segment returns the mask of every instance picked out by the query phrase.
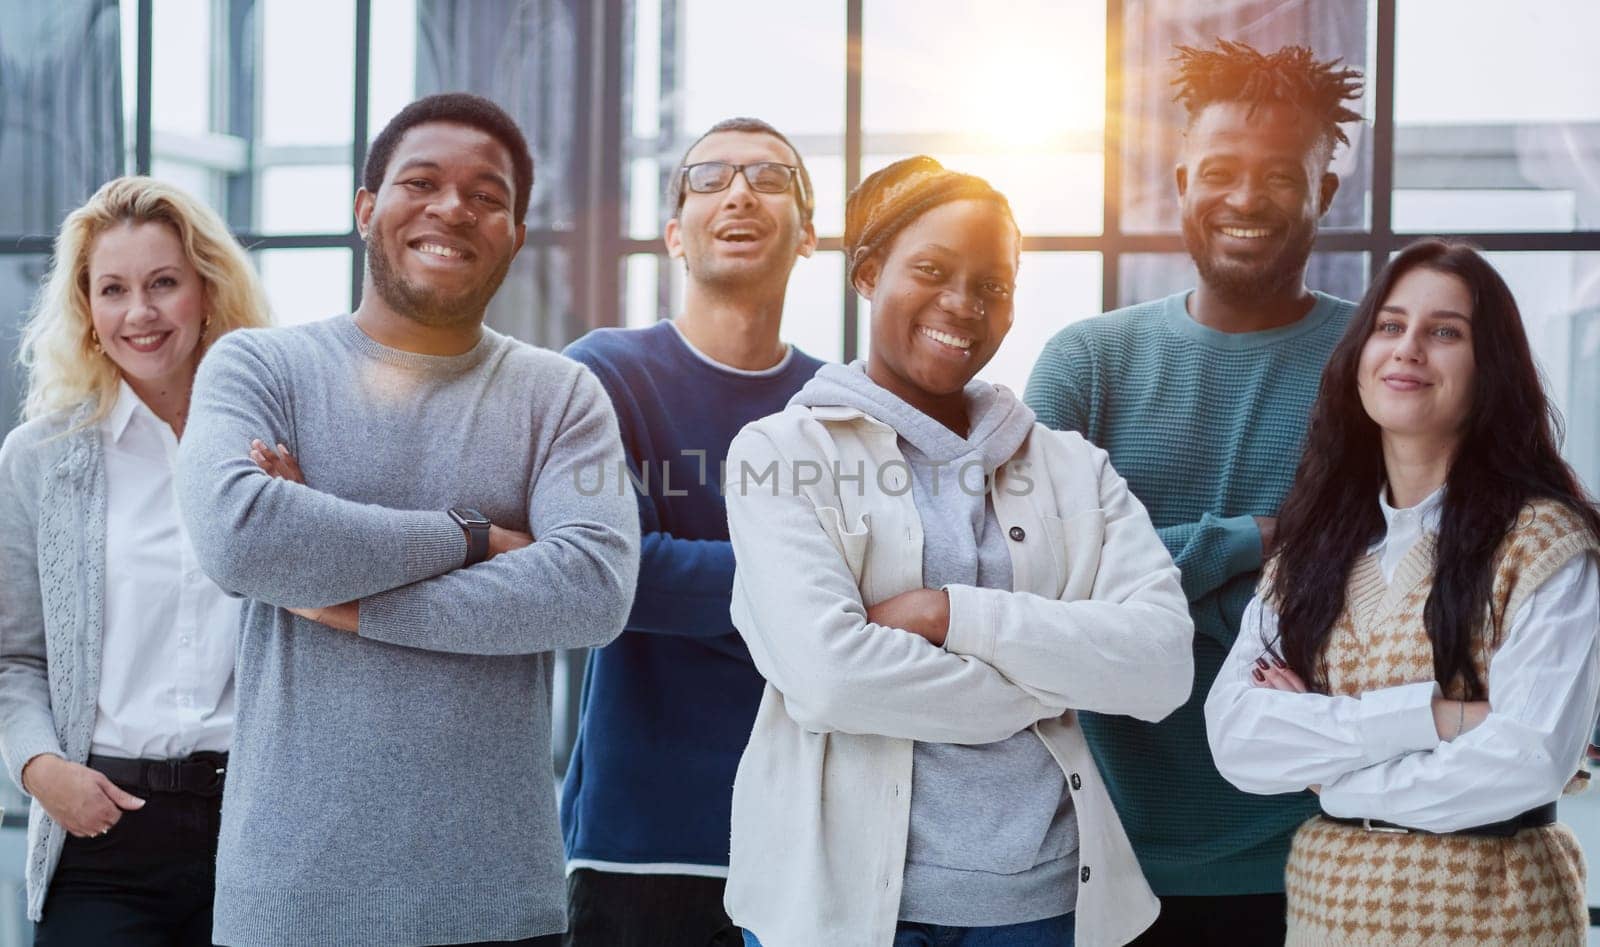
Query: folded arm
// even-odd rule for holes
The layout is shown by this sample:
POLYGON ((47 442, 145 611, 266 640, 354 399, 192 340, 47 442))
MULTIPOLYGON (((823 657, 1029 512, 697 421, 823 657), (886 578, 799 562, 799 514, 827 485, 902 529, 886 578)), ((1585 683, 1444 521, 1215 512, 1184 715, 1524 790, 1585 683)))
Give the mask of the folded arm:
POLYGON ((869 622, 861 594, 835 540, 829 537, 810 498, 796 492, 791 464, 763 434, 747 431, 736 439, 729 453, 727 503, 736 566, 732 604, 733 623, 743 637, 758 670, 783 695, 788 713, 802 726, 816 732, 837 731, 943 743, 982 744, 1005 739, 1037 721, 1061 715, 1067 705, 1046 702, 978 659, 948 652, 907 631, 869 622), (740 486, 737 470, 764 470, 776 462, 778 481, 740 486))
POLYGON ((1089 598, 1063 602, 1028 593, 950 585, 950 626, 945 650, 974 656, 1050 703, 1103 713, 1124 714, 1151 721, 1159 720, 1186 701, 1193 684, 1193 627, 1176 570, 1144 509, 1099 450, 1099 500, 1105 519, 1098 570, 1089 598))
POLYGON ((222 338, 208 353, 197 376, 176 473, 179 504, 201 566, 224 590, 282 607, 315 608, 361 599, 460 568, 467 544, 461 530, 444 511, 406 511, 347 501, 296 482, 270 476, 247 456, 252 439, 293 446, 293 430, 286 404, 287 384, 261 340, 241 331, 222 338), (314 562, 339 564, 337 568, 308 567, 307 551, 315 551, 314 562))
POLYGON ((554 436, 529 488, 529 526, 535 542, 472 566, 366 597, 360 602, 359 633, 362 637, 428 650, 476 654, 518 654, 603 645, 621 632, 637 582, 639 535, 635 500, 607 484, 591 494, 579 487, 594 480, 594 471, 618 471, 622 452, 613 410, 591 373, 577 374, 554 436))
POLYGON ((1330 815, 1379 819, 1426 830, 1443 832, 1502 820, 1556 799, 1577 768, 1593 728, 1600 691, 1600 571, 1593 556, 1581 553, 1562 566, 1521 605, 1489 667, 1490 711, 1481 724, 1458 739, 1345 774, 1322 787, 1322 806, 1330 815))
POLYGON ((1325 785, 1344 774, 1413 752, 1434 749, 1439 743, 1432 707, 1438 689, 1433 680, 1380 689, 1355 697, 1290 692, 1256 685, 1253 673, 1259 658, 1269 663, 1281 656, 1276 649, 1278 626, 1276 612, 1258 595, 1246 608, 1240 632, 1204 704, 1208 738, 1219 773, 1243 791, 1261 794, 1297 792, 1313 785, 1325 785))

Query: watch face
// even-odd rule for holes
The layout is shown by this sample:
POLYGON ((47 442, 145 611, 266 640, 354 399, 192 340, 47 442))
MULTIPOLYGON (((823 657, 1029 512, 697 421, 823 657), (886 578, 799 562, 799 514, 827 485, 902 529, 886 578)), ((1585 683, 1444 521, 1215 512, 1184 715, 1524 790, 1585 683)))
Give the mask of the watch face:
POLYGON ((468 508, 451 508, 448 513, 461 525, 468 527, 476 526, 483 527, 491 525, 490 520, 477 510, 468 508))

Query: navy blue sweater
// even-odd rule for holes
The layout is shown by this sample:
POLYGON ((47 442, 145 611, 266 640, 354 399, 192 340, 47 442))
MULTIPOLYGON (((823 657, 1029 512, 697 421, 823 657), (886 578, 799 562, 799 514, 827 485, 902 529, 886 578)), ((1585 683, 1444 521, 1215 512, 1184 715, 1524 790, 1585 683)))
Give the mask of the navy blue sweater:
POLYGON ((641 522, 641 565, 637 593, 624 634, 588 658, 578 736, 563 788, 562 818, 567 858, 587 867, 652 866, 638 870, 714 875, 724 873, 728 863, 731 794, 736 767, 747 741, 764 686, 729 618, 734 559, 728 535, 720 469, 730 442, 746 423, 779 411, 823 363, 793 348, 783 364, 765 373, 744 373, 717 366, 689 347, 675 327, 665 322, 641 330, 600 329, 569 345, 566 354, 594 370, 617 410, 625 452, 636 482, 641 522))

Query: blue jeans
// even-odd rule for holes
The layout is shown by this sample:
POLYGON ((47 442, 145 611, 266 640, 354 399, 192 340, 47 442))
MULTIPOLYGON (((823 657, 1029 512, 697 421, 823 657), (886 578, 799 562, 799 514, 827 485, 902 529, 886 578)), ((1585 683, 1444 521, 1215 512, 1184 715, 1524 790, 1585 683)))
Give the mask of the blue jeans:
MULTIPOLYGON (((949 927, 909 922, 899 922, 892 947, 1072 947, 1074 940, 1074 913, 1068 913, 1053 918, 1017 924, 992 927, 949 927)), ((759 940, 751 931, 744 931, 745 947, 761 947, 759 940)))

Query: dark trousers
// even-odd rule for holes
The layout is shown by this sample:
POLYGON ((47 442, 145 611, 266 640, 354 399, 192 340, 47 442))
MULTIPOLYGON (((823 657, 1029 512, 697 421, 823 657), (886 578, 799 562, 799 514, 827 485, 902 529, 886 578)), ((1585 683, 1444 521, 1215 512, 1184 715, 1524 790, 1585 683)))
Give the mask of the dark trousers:
POLYGON ((187 947, 211 944, 215 860, 220 822, 220 796, 150 792, 129 789, 148 802, 141 810, 124 812, 106 836, 94 838, 68 837, 48 890, 41 921, 35 928, 35 947, 187 947))
POLYGON ((578 869, 568 877, 568 930, 565 947, 740 947, 742 936, 724 912, 722 902, 725 883, 722 879, 672 875, 625 874, 578 869))
POLYGON ((1131 947, 1282 947, 1286 937, 1286 896, 1281 893, 1231 896, 1162 896, 1160 914, 1154 925, 1133 941, 1131 947))

